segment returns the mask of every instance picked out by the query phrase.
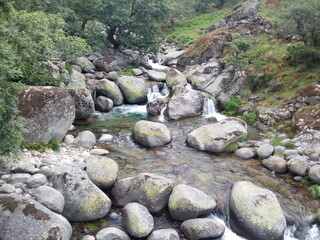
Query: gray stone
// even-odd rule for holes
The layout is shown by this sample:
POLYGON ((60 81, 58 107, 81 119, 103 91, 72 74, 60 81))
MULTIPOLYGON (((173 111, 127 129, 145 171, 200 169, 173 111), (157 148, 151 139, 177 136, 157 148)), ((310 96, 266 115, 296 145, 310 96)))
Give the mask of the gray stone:
POLYGON ((100 95, 104 96, 111 99, 113 102, 114 106, 118 106, 123 104, 124 100, 123 96, 119 88, 116 84, 117 83, 107 80, 101 80, 98 85, 97 89, 97 93, 100 95))
POLYGON ((56 189, 65 196, 65 206, 63 210, 62 215, 66 217, 69 221, 90 221, 100 219, 106 216, 109 211, 111 206, 111 202, 107 195, 106 195, 95 185, 91 181, 88 176, 86 172, 78 168, 66 166, 56 166, 51 169, 51 174, 49 178, 48 177, 49 181, 53 186, 56 189))
POLYGON ((18 164, 14 166, 13 165, 12 171, 16 173, 26 173, 33 174, 35 170, 35 166, 33 164, 29 163, 20 163, 18 164))
POLYGON ((30 174, 24 173, 17 173, 12 175, 8 178, 7 182, 11 184, 14 184, 19 182, 23 183, 27 183, 26 182, 31 176, 30 174))
POLYGON ((86 80, 85 76, 78 71, 74 69, 73 69, 69 79, 68 78, 67 88, 70 89, 82 89, 86 88, 86 84, 85 80, 86 80))
POLYGON ((169 101, 168 104, 167 109, 166 111, 169 118, 176 120, 182 118, 196 116, 198 116, 202 114, 203 106, 203 98, 201 92, 192 90, 188 90, 181 86, 175 86, 173 89, 173 95, 169 101))
POLYGON ((285 150, 283 153, 283 154, 286 158, 294 156, 298 156, 299 154, 300 153, 296 150, 285 150))
POLYGON ((296 156, 287 162, 288 169, 293 173, 300 176, 306 176, 306 172, 308 168, 308 164, 305 157, 300 156, 296 156))
POLYGON ((113 186, 116 180, 118 172, 118 164, 113 160, 106 157, 91 157, 86 159, 86 170, 89 177, 91 181, 101 189, 107 189, 113 186))
POLYGON ((135 76, 139 76, 143 74, 142 70, 138 68, 134 68, 136 69, 132 69, 132 71, 135 76))
POLYGON ((282 158, 278 156, 271 156, 267 159, 265 159, 262 161, 262 165, 271 170, 277 173, 283 173, 287 171, 287 162, 282 158))
POLYGON ((108 151, 104 149, 92 149, 91 151, 90 149, 90 154, 92 155, 103 156, 109 154, 109 151, 108 151))
POLYGON ((55 189, 48 186, 40 186, 40 187, 33 189, 29 190, 29 194, 36 198, 37 201, 45 206, 49 209, 53 211, 58 213, 62 213, 65 204, 65 200, 63 195, 58 191, 55 189))
POLYGON ((106 77, 108 79, 112 81, 117 81, 119 77, 118 73, 114 71, 110 72, 109 72, 106 77))
POLYGON ((94 77, 95 75, 95 78, 100 80, 105 78, 105 74, 102 72, 95 72, 94 77))
POLYGON ((95 240, 97 239, 93 236, 89 235, 87 235, 83 236, 80 240, 95 240))
POLYGON ((102 134, 102 135, 99 139, 98 141, 104 143, 108 142, 112 142, 114 138, 113 137, 112 135, 108 134, 102 134))
POLYGON ((166 80, 166 73, 164 72, 156 71, 152 70, 148 70, 147 74, 150 80, 161 82, 167 81, 166 80))
POLYGON ((69 145, 73 144, 75 139, 73 135, 69 134, 65 136, 63 142, 68 145, 69 145))
POLYGON ((75 112, 76 114, 75 119, 80 120, 85 120, 89 118, 93 115, 95 110, 94 106, 94 102, 90 91, 87 89, 68 89, 68 92, 72 97, 74 101, 75 107, 75 112))
POLYGON ((274 126, 278 123, 287 119, 291 118, 291 114, 289 110, 285 107, 277 106, 264 105, 260 105, 257 109, 258 115, 258 120, 262 123, 267 126, 274 126))
POLYGON ((180 85, 185 86, 187 84, 187 80, 185 76, 179 70, 172 68, 167 72, 166 81, 166 83, 169 88, 171 88, 177 85, 180 85))
POLYGON ((137 202, 145 206, 151 212, 158 212, 162 209, 167 206, 169 197, 173 187, 174 182, 169 179, 155 174, 147 173, 143 173, 133 177, 127 178, 117 181, 114 186, 112 190, 112 194, 114 199, 113 204, 119 206, 124 206, 131 202, 137 202))
POLYGON ((7 239, 17 240, 22 239, 54 239, 67 240, 71 239, 72 232, 72 228, 69 222, 65 218, 58 214, 54 213, 36 201, 32 199, 12 194, 10 195, 0 195, 0 217, 0 239, 7 239))
POLYGON ((29 188, 35 188, 43 185, 47 183, 47 179, 45 175, 38 173, 34 175, 29 178, 26 182, 26 183, 29 188))
POLYGON ((66 134, 68 130, 75 118, 75 108, 73 99, 65 90, 54 87, 43 87, 33 86, 28 88, 20 93, 18 105, 19 113, 23 118, 25 128, 28 130, 24 135, 27 142, 42 142, 47 143, 54 137, 61 141, 66 134))
POLYGON ((80 146, 87 149, 92 149, 96 143, 96 138, 94 134, 92 132, 88 131, 83 131, 82 133, 81 131, 75 139, 74 144, 77 144, 75 145, 80 146))
POLYGON ((230 222, 232 230, 248 239, 271 240, 276 240, 283 239, 283 235, 286 228, 286 220, 280 205, 274 193, 269 190, 258 187, 252 183, 247 181, 243 181, 234 183, 232 189, 230 197, 230 222))
POLYGON ((162 146, 166 144, 171 142, 172 138, 172 135, 170 131, 167 127, 167 126, 161 123, 154 122, 142 120, 138 122, 137 122, 134 127, 133 134, 135 140, 145 146, 152 147, 158 146, 162 146))
POLYGON ((118 68, 118 64, 116 58, 112 56, 104 56, 106 57, 101 57, 94 60, 93 63, 96 67, 97 69, 108 73, 114 71, 116 71, 118 68))
POLYGON ((285 147, 281 146, 275 146, 274 151, 274 153, 282 153, 287 149, 285 147))
POLYGON ((261 145, 261 146, 257 148, 257 154, 259 159, 265 159, 272 155, 274 151, 274 147, 270 144, 265 144, 261 145))
POLYGON ((96 240, 130 240, 130 237, 123 231, 117 228, 113 227, 109 227, 101 230, 96 234, 96 240))
POLYGON ((255 154, 252 148, 242 148, 238 149, 235 153, 235 156, 239 157, 237 158, 246 159, 250 159, 254 157, 255 155, 255 154))
POLYGON ((113 101, 111 99, 104 96, 100 96, 94 100, 95 108, 97 111, 104 112, 108 112, 112 110, 113 106, 113 101))
POLYGON ((320 165, 315 165, 313 166, 309 169, 309 171, 308 176, 310 180, 314 182, 315 183, 320 184, 320 165))
POLYGON ((90 72, 95 70, 95 67, 93 63, 85 57, 78 57, 77 59, 76 57, 75 63, 79 66, 80 66, 83 72, 90 72))
POLYGON ((151 233, 148 237, 147 240, 180 240, 180 238, 176 230, 172 229, 159 229, 161 230, 156 230, 151 233))
POLYGON ((0 194, 9 194, 15 192, 15 187, 13 185, 9 184, 2 184, 4 185, 0 186, 0 194))
POLYGON ((246 123, 242 120, 235 118, 227 118, 220 121, 220 122, 203 126, 189 133, 187 140, 188 144, 192 147, 199 150, 204 151, 217 152, 215 153, 223 152, 229 144, 245 138, 247 134, 247 127, 246 123))
POLYGON ((172 218, 179 221, 182 221, 210 214, 216 206, 215 200, 210 197, 203 192, 197 189, 187 185, 180 184, 174 187, 172 192, 169 198, 169 211, 172 218))
POLYGON ((125 76, 121 76, 117 81, 117 83, 124 97, 125 101, 131 104, 136 104, 143 103, 147 101, 148 87, 145 81, 141 79, 135 77, 125 76))
POLYGON ((124 226, 129 234, 130 235, 134 237, 138 237, 139 238, 148 236, 153 229, 154 225, 154 221, 152 216, 149 212, 147 208, 142 205, 138 203, 129 203, 122 209, 121 213, 123 217, 124 226))
POLYGON ((192 219, 184 221, 181 226, 181 230, 185 235, 188 239, 196 240, 199 239, 218 238, 222 237, 225 231, 225 229, 224 225, 216 220, 208 218, 201 218, 197 219, 192 219))
MULTIPOLYGON (((94 86, 98 85, 100 81, 95 79, 89 79, 87 82, 88 85, 94 86)), ((93 89, 92 87, 91 89, 93 89)))

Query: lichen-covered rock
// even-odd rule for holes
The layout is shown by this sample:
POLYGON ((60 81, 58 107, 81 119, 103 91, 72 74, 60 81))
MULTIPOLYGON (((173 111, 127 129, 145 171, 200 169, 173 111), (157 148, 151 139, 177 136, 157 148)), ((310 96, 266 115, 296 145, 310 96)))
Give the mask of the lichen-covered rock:
POLYGON ((134 139, 141 144, 149 147, 162 146, 172 141, 172 136, 170 130, 164 124, 160 123, 142 120, 135 124, 133 132, 134 139))
POLYGON ((113 101, 111 99, 104 96, 100 96, 94 100, 95 109, 98 111, 103 112, 108 112, 112 110, 113 106, 113 101))
POLYGON ((261 159, 265 159, 272 155, 273 151, 274 153, 274 148, 271 144, 265 143, 267 144, 262 144, 262 145, 258 147, 257 152, 258 158, 261 159))
POLYGON ((124 206, 131 202, 137 202, 145 206, 151 212, 157 212, 167 206, 169 197, 173 187, 174 182, 169 179, 155 174, 147 173, 143 173, 133 177, 127 178, 117 181, 114 186, 112 190, 112 194, 114 199, 113 204, 120 206, 124 206))
POLYGON ((319 131, 320 129, 320 120, 319 122, 320 114, 320 104, 318 104, 314 106, 306 106, 299 109, 294 115, 292 119, 293 123, 293 124, 297 130, 301 131, 309 128, 315 130, 319 131))
POLYGON ((68 89, 68 93, 71 95, 74 100, 75 106, 75 115, 76 113, 75 119, 80 120, 85 120, 89 118, 93 115, 95 111, 93 97, 92 99, 91 92, 87 89, 68 89))
POLYGON ((286 108, 282 106, 273 106, 265 105, 261 105, 257 107, 258 119, 260 122, 267 126, 274 126, 278 124, 280 122, 291 118, 291 114, 289 110, 286 108))
POLYGON ((148 91, 148 87, 145 81, 141 79, 133 77, 127 76, 121 76, 117 81, 117 83, 126 101, 127 102, 131 104, 137 104, 146 102, 147 98, 148 91))
POLYGON ((308 163, 305 158, 305 157, 300 156, 296 156, 287 162, 288 169, 293 173, 300 176, 305 176, 308 168, 308 163))
POLYGON ((81 89, 86 88, 86 84, 85 80, 86 80, 85 76, 78 71, 74 69, 72 69, 72 71, 70 75, 66 74, 66 78, 67 88, 70 89, 81 89))
POLYGON ((319 82, 315 82, 304 88, 299 92, 298 97, 299 95, 298 99, 305 103, 312 105, 315 105, 320 104, 320 84, 319 82))
POLYGON ((215 200, 210 197, 203 192, 197 189, 184 184, 180 184, 174 187, 172 192, 169 198, 169 211, 172 218, 179 221, 182 221, 198 217, 199 216, 209 215, 213 210, 216 206, 215 200))
POLYGON ((95 67, 93 63, 85 57, 78 57, 77 59, 76 57, 75 63, 79 66, 80 66, 83 72, 91 72, 95 70, 95 67))
POLYGON ((123 217, 124 226, 129 234, 130 235, 138 238, 145 237, 150 234, 150 233, 153 229, 154 225, 154 220, 151 214, 149 213, 147 208, 142 205, 138 203, 129 203, 122 209, 121 213, 123 217))
POLYGON ((252 183, 247 181, 243 181, 234 183, 230 197, 230 221, 232 230, 241 235, 249 239, 270 240, 279 240, 283 239, 283 235, 286 228, 286 220, 280 205, 274 193, 269 190, 258 187, 252 183))
POLYGON ((102 189, 106 189, 112 187, 116 180, 118 172, 118 164, 113 160, 106 157, 93 157, 86 159, 86 170, 88 175, 92 182, 100 188, 102 189))
POLYGON ((278 173, 282 173, 286 172, 288 168, 287 167, 287 163, 282 157, 276 156, 271 156, 267 159, 265 159, 262 161, 262 165, 274 172, 278 173))
POLYGON ((148 236, 147 240, 180 240, 180 238, 176 230, 172 229, 162 229, 154 231, 148 236))
POLYGON ((147 73, 148 76, 150 80, 161 82, 167 81, 166 80, 166 73, 164 72, 157 71, 153 70, 149 70, 147 73))
POLYGON ((72 98, 64 89, 53 87, 49 87, 31 86, 20 93, 18 105, 19 111, 19 115, 23 117, 24 126, 27 131, 24 135, 25 140, 28 142, 42 142, 47 143, 54 137, 59 140, 63 139, 75 118, 75 106, 72 98))
POLYGON ((228 145, 241 139, 246 137, 247 133, 247 126, 245 122, 239 119, 235 118, 227 118, 220 121, 220 122, 203 126, 189 133, 187 140, 188 144, 192 147, 199 150, 204 151, 217 152, 215 153, 223 152, 228 145))
POLYGON ((116 71, 118 67, 118 63, 115 57, 111 56, 104 56, 106 57, 101 57, 94 60, 93 63, 96 67, 99 70, 103 71, 107 73, 114 71, 116 71))
POLYGON ((154 116, 159 116, 164 108, 166 104, 167 100, 168 99, 162 98, 157 98, 147 104, 147 111, 149 115, 154 116))
POLYGON ((187 238, 187 239, 194 240, 217 238, 222 237, 225 231, 225 228, 223 224, 214 219, 206 218, 200 218, 198 219, 192 219, 184 221, 181 226, 181 230, 187 238))
POLYGON ((203 98, 201 92, 192 90, 188 90, 181 86, 175 86, 173 89, 173 95, 169 101, 168 103, 167 110, 167 114, 169 118, 176 120, 182 118, 196 116, 198 116, 202 114, 203 106, 203 98))
POLYGON ((96 143, 96 138, 94 134, 90 131, 83 131, 78 134, 78 135, 75 139, 74 144, 81 147, 88 149, 92 149, 96 143))
POLYGON ((50 175, 48 178, 50 183, 52 183, 54 188, 58 190, 65 198, 65 206, 63 210, 62 215, 66 217, 69 221, 89 221, 96 220, 102 218, 107 215, 109 211, 111 206, 111 202, 107 195, 102 192, 97 186, 92 183, 88 176, 86 172, 81 170, 80 168, 76 168, 67 166, 56 166, 50 169, 50 175))
POLYGON ((112 100, 114 105, 117 106, 122 105, 124 101, 124 100, 123 96, 119 88, 116 84, 116 83, 109 80, 101 80, 98 85, 97 88, 97 92, 98 94, 106 97, 111 99, 112 100))
POLYGON ((252 148, 242 148, 238 149, 235 153, 235 157, 236 156, 242 159, 250 159, 254 157, 255 155, 255 154, 252 148))
POLYGON ((130 240, 130 237, 123 231, 117 228, 113 227, 108 227, 99 231, 96 235, 96 240, 130 240))
POLYGON ((308 176, 310 180, 314 182, 315 183, 320 184, 320 165, 315 165, 313 166, 309 169, 309 171, 308 176))
POLYGON ((9 195, 5 194, 0 194, 0 238, 3 239, 14 240, 35 239, 44 240, 53 239, 70 240, 72 233, 72 228, 69 222, 65 218, 58 214, 54 213, 33 199, 20 196, 13 194, 9 195))
POLYGON ((171 88, 177 85, 180 85, 185 86, 187 84, 187 80, 185 76, 179 70, 172 68, 167 72, 166 81, 166 83, 169 88, 171 88))

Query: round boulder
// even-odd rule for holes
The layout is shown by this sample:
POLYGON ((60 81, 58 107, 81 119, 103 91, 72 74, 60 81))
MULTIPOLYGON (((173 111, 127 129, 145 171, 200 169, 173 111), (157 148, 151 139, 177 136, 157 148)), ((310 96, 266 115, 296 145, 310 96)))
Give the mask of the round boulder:
POLYGON ((112 110, 113 106, 113 101, 111 99, 104 96, 100 96, 94 100, 95 109, 98 111, 103 112, 108 112, 112 110))
POLYGON ((172 218, 179 221, 182 221, 199 217, 197 216, 209 215, 213 211, 216 206, 215 200, 210 197, 203 192, 197 189, 184 184, 180 184, 173 188, 172 193, 169 198, 169 211, 172 218))
POLYGON ((252 148, 242 148, 238 149, 235 153, 235 156, 239 157, 237 158, 246 159, 250 159, 254 157, 255 155, 255 154, 252 148))
POLYGON ((166 83, 169 88, 172 88, 173 86, 180 85, 185 86, 187 84, 187 80, 185 76, 178 70, 173 68, 171 68, 167 73, 166 79, 166 83))
POLYGON ((145 237, 150 234, 153 229, 154 225, 154 220, 151 214, 149 213, 147 208, 142 205, 138 203, 129 203, 122 209, 121 213, 123 217, 124 226, 129 234, 130 235, 138 238, 145 237))
POLYGON ((94 134, 92 132, 88 131, 83 131, 82 133, 81 131, 75 139, 74 142, 75 145, 88 149, 92 149, 96 143, 96 138, 94 134))
POLYGON ((189 133, 187 140, 188 144, 192 147, 199 150, 203 151, 207 151, 219 153, 224 151, 227 146, 231 143, 235 142, 246 137, 247 135, 247 126, 244 121, 237 118, 227 118, 220 121, 220 122, 203 126, 189 133))
POLYGON ((75 106, 72 97, 63 89, 55 87, 47 87, 31 86, 20 93, 18 102, 19 114, 23 119, 24 126, 27 131, 24 135, 25 140, 28 142, 42 142, 47 143, 54 137, 61 141, 64 137, 75 118, 75 106))
POLYGON ((314 182, 315 183, 320 184, 320 165, 315 165, 313 166, 309 169, 309 171, 308 176, 310 180, 314 182))
POLYGON ((114 71, 116 71, 118 67, 118 64, 116 58, 112 56, 104 56, 106 57, 101 57, 94 60, 93 63, 96 67, 98 70, 103 71, 107 73, 114 71))
POLYGON ((141 121, 137 122, 134 127, 133 134, 135 140, 145 146, 152 147, 158 146, 162 146, 172 141, 172 136, 170 130, 163 124, 149 121, 141 120, 141 121))
POLYGON ((176 230, 172 229, 161 229, 152 232, 147 239, 148 240, 180 240, 180 238, 176 230))
POLYGON ((270 240, 278 240, 283 239, 283 235, 286 228, 286 220, 280 205, 274 193, 269 190, 258 187, 252 183, 247 181, 241 181, 233 184, 232 190, 230 196, 230 220, 231 228, 237 233, 249 239, 270 240))
POLYGON ((92 182, 100 188, 103 189, 107 189, 111 187, 112 187, 116 180, 118 172, 118 164, 113 160, 106 157, 92 157, 87 159, 86 160, 86 171, 88 175, 92 182))
POLYGON ((293 173, 300 176, 305 176, 308 168, 308 162, 307 162, 305 157, 300 156, 296 156, 287 162, 288 169, 293 173))
POLYGON ((272 155, 272 154, 274 151, 274 147, 270 144, 264 144, 260 146, 259 146, 257 150, 257 154, 259 159, 265 159, 272 155))
POLYGON ((225 229, 224 225, 216 220, 208 218, 200 218, 198 219, 192 219, 184 221, 181 226, 181 230, 187 238, 188 239, 196 240, 214 238, 219 238, 224 235, 225 229))
POLYGON ((117 106, 119 106, 123 104, 124 100, 123 96, 119 88, 116 84, 116 83, 109 80, 101 80, 98 85, 97 88, 97 92, 98 94, 106 97, 111 99, 112 100, 114 105, 117 106))
POLYGON ((91 72, 95 70, 95 67, 93 63, 85 57, 78 57, 77 59, 76 57, 75 63, 79 66, 80 66, 82 71, 85 72, 91 72))
POLYGON ((276 156, 271 156, 267 159, 265 159, 262 161, 262 165, 267 168, 277 173, 284 173, 286 172, 288 168, 287 167, 287 163, 282 157, 276 156))
POLYGON ((162 209, 167 206, 169 197, 173 187, 174 182, 169 179, 155 174, 147 173, 142 173, 135 177, 131 177, 120 180, 116 182, 112 190, 112 194, 114 199, 113 204, 119 206, 124 206, 131 202, 137 202, 145 206, 151 212, 158 212, 162 209))
POLYGON ((137 104, 146 102, 147 98, 148 91, 148 87, 145 81, 141 79, 133 77, 127 76, 121 76, 117 81, 117 83, 126 101, 127 102, 131 104, 137 104))
POLYGON ((80 120, 85 120, 91 117, 94 113, 95 109, 94 106, 94 102, 91 93, 88 89, 68 89, 68 93, 71 95, 74 100, 75 106, 75 111, 76 115, 75 119, 80 120))
POLYGON ((130 240, 130 237, 123 231, 117 228, 113 227, 109 227, 101 230, 96 234, 96 240, 130 240))

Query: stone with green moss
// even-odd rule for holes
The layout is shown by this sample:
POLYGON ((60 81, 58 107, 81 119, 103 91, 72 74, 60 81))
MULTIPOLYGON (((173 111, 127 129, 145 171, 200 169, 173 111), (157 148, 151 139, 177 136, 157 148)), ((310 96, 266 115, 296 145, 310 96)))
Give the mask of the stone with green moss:
POLYGON ((107 189, 111 187, 112 187, 116 180, 118 172, 118 164, 113 160, 109 158, 105 157, 93 157, 86 159, 86 171, 88 175, 92 182, 100 188, 103 189, 107 189))
POLYGON ((181 230, 187 238, 187 239, 191 239, 195 240, 200 239, 219 238, 223 235, 225 231, 225 227, 222 223, 215 219, 207 218, 200 218, 198 219, 192 219, 184 221, 181 226, 181 230))
POLYGON ((124 100, 123 96, 119 88, 115 82, 108 80, 101 80, 98 85, 97 88, 97 92, 98 94, 106 97, 111 99, 113 102, 114 106, 118 106, 123 104, 124 100))
POLYGON ((261 188, 248 181, 243 181, 234 183, 230 196, 230 221, 232 230, 241 235, 249 239, 274 240, 278 240, 283 239, 283 235, 287 225, 282 209, 274 193, 267 189, 261 188))
POLYGON ((117 83, 126 101, 127 102, 131 104, 136 104, 143 103, 147 101, 148 87, 145 81, 141 79, 135 77, 125 76, 121 76, 117 81, 117 83))
POLYGON ((122 209, 121 213, 123 217, 123 222, 126 229, 129 235, 139 238, 148 236, 151 232, 153 230, 154 224, 154 220, 152 216, 149 212, 147 208, 142 205, 138 203, 129 203, 122 209))
POLYGON ((131 202, 136 202, 140 203, 146 207, 151 212, 158 212, 162 209, 167 206, 169 197, 173 187, 174 182, 167 178, 155 174, 147 173, 142 173, 137 176, 123 179, 116 182, 112 190, 112 194, 114 199, 113 204, 119 206, 124 206, 131 202))
POLYGON ((158 146, 162 146, 171 142, 172 138, 172 136, 170 130, 163 124, 149 121, 141 120, 135 124, 133 132, 134 139, 139 143, 145 146, 152 147, 158 146))
POLYGON ((185 76, 179 70, 172 68, 167 72, 166 81, 166 83, 169 88, 172 88, 173 86, 180 85, 185 86, 187 84, 187 80, 185 76))
POLYGON ((173 219, 180 221, 189 220, 187 219, 197 218, 198 216, 202 216, 209 215, 213 211, 216 206, 215 200, 210 197, 203 192, 197 189, 187 185, 183 184, 178 184, 173 190, 170 196, 168 205, 170 214, 173 219))

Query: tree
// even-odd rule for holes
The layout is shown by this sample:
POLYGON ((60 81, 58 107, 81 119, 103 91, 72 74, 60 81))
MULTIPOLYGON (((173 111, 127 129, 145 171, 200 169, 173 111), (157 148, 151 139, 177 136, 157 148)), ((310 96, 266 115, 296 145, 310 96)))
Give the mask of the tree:
POLYGON ((122 45, 128 48, 149 51, 156 51, 159 41, 160 43, 161 29, 161 23, 164 22, 169 10, 166 1, 160 0, 104 0, 99 7, 99 20, 105 25, 106 29, 108 42, 112 44, 116 48, 122 45))

